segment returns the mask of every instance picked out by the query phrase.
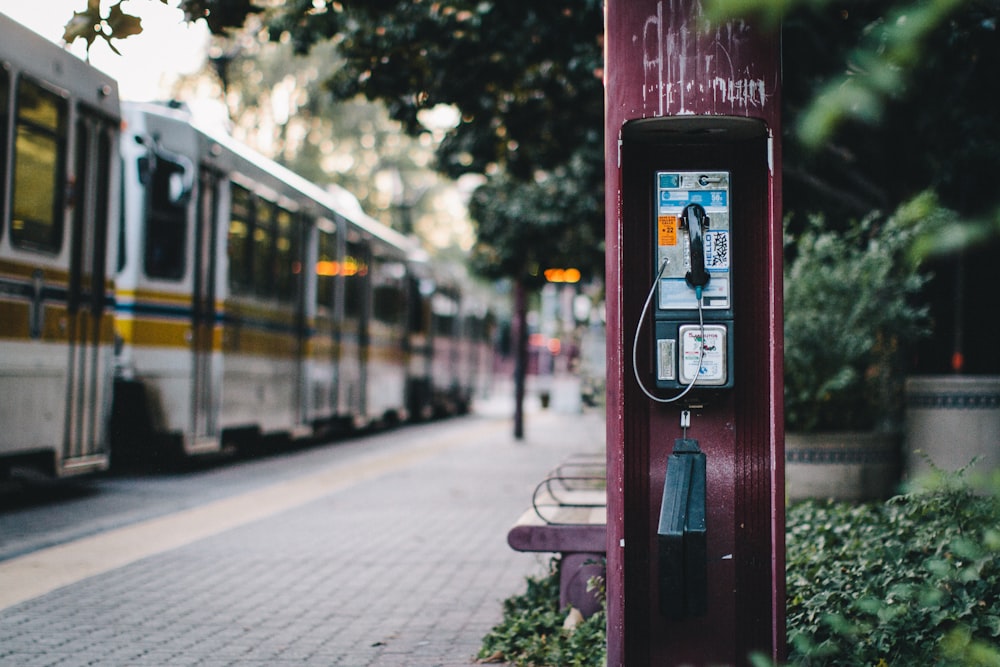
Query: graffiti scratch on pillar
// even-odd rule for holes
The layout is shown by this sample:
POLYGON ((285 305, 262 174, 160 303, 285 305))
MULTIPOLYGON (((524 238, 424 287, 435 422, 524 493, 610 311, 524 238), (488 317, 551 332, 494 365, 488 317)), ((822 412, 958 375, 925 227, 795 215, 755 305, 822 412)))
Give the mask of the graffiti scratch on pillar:
POLYGON ((700 28, 703 12, 701 3, 688 0, 662 0, 656 4, 656 13, 645 17, 640 34, 633 36, 633 40, 641 49, 643 116, 698 114, 714 114, 749 115, 751 110, 763 110, 771 94, 753 59, 743 52, 751 42, 751 28, 742 21, 733 20, 709 30, 700 28), (751 63, 740 68, 733 63, 751 63))

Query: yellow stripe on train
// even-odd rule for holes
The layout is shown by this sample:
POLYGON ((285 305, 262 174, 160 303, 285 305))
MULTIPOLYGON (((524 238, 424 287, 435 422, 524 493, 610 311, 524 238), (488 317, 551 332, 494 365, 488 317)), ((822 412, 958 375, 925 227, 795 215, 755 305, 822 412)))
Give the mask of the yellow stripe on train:
MULTIPOLYGON (((63 305, 46 304, 43 309, 38 336, 32 336, 30 319, 31 315, 31 308, 29 304, 21 302, 0 301, 0 339, 21 341, 38 340, 49 342, 67 342, 72 337, 79 339, 79 334, 87 334, 91 332, 74 331, 81 327, 92 327, 91 317, 87 311, 81 312, 74 323, 63 305)), ((100 319, 99 339, 110 342, 115 329, 113 315, 107 310, 100 319)))

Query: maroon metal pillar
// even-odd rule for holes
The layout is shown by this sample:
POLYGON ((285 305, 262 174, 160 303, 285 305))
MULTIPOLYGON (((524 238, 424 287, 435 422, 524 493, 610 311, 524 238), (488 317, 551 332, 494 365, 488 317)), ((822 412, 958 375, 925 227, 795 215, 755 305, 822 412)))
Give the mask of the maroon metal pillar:
MULTIPOLYGON (((754 650, 779 659, 784 654, 784 521, 782 357, 779 37, 742 20, 703 28, 699 0, 606 0, 606 111, 608 384, 608 665, 635 667, 651 665, 741 665, 754 650), (669 406, 653 403, 640 391, 632 371, 632 341, 655 270, 650 188, 654 173, 661 169, 724 169, 732 172, 732 212, 733 388, 702 392, 697 400, 669 406), (707 462, 707 611, 674 619, 660 612, 657 529, 668 457, 682 432, 678 415, 686 407, 692 418, 686 436, 698 440, 707 462)), ((638 369, 648 378, 652 373, 651 322, 646 321, 637 351, 638 369)))

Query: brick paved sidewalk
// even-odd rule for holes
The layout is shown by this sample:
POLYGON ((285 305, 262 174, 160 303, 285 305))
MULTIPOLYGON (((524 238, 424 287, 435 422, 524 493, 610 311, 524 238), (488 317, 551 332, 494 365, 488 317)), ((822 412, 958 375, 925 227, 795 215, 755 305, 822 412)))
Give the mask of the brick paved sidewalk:
POLYGON ((524 588, 524 576, 542 573, 549 557, 513 552, 506 544, 506 530, 526 507, 535 484, 550 469, 574 453, 603 451, 603 414, 535 410, 528 415, 526 440, 517 444, 510 436, 510 422, 487 409, 482 416, 468 419, 471 437, 423 458, 280 513, 142 559, 0 611, 0 666, 29 667, 33 665, 196 666, 423 666, 472 664, 481 638, 501 618, 501 600, 524 588))

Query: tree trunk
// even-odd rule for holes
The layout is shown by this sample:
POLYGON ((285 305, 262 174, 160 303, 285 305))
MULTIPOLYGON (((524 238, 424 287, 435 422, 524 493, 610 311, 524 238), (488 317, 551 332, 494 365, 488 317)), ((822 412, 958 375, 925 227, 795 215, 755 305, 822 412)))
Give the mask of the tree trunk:
POLYGON ((527 343, 528 339, 527 324, 527 300, 526 289, 523 278, 518 278, 515 283, 514 290, 514 317, 513 324, 515 364, 514 371, 515 406, 514 421, 514 438, 519 441, 524 439, 524 403, 527 368, 527 343))

